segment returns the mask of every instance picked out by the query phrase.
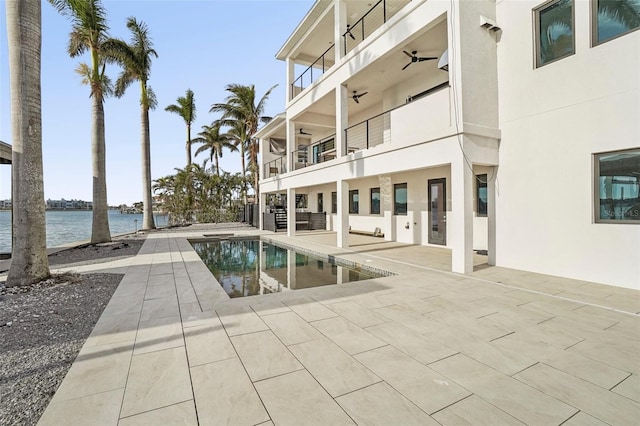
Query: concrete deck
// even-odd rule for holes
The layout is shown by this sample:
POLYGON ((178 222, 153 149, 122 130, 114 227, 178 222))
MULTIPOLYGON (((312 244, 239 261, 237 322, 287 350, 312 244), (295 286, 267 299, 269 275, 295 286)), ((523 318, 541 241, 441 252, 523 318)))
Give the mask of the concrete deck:
MULTIPOLYGON (((336 249, 334 233, 301 234, 295 242, 283 235, 269 234, 270 238, 388 270, 398 275, 347 284, 230 300, 187 242, 187 237, 202 237, 202 233, 233 232, 229 229, 190 227, 184 231, 151 233, 137 257, 75 268, 79 272, 125 272, 125 276, 41 419, 40 425, 80 424, 131 425, 139 424, 320 425, 357 424, 403 425, 518 424, 637 424, 640 414, 640 292, 632 290, 495 267, 480 267, 467 277, 446 271, 451 261, 447 250, 390 243, 369 237, 351 236, 352 250, 336 249)), ((259 234, 245 229, 240 234, 259 234)))

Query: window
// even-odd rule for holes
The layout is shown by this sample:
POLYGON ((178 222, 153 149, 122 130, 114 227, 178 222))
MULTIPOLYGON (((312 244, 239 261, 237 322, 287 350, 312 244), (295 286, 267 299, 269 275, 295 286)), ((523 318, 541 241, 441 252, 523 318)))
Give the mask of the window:
POLYGON ((640 149, 598 154, 594 155, 595 199, 595 221, 606 223, 640 223, 640 149))
POLYGON ((477 205, 476 212, 478 217, 487 217, 487 174, 483 174, 479 175, 476 175, 476 193, 477 205))
POLYGON ((323 202, 323 193, 318 193, 317 196, 317 211, 318 213, 322 213, 324 211, 323 202))
POLYGON ((308 205, 307 198, 307 194, 296 194, 295 198, 296 200, 296 209, 306 209, 308 205))
POLYGON ((336 212, 337 214, 337 192, 332 192, 331 197, 331 201, 332 203, 331 208, 331 212, 335 214, 336 212))
POLYGON ((350 190, 349 193, 349 214, 358 214, 359 212, 359 194, 358 190, 350 190))
POLYGON ((574 21, 573 0, 552 0, 535 9, 534 10, 536 57, 536 68, 573 54, 575 52, 574 33, 574 21))
POLYGON ((592 45, 597 45, 633 31, 640 28, 640 0, 592 0, 592 45))
POLYGON ((394 215, 407 215, 407 183, 402 183, 400 184, 394 184, 394 215))
POLYGON ((380 189, 379 187, 377 188, 371 188, 370 193, 370 214, 380 214, 380 189))

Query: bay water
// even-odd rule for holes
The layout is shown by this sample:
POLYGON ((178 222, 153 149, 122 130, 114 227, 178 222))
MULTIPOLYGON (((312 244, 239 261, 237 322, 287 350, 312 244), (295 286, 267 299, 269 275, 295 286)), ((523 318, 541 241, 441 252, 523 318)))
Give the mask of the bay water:
MULTIPOLYGON (((92 212, 87 210, 80 211, 76 210, 65 210, 61 211, 47 210, 46 218, 47 248, 54 247, 75 242, 89 240, 91 236, 92 212)), ((142 222, 142 214, 121 214, 119 210, 109 210, 108 214, 110 230, 112 235, 134 232, 140 229, 142 222)), ((5 253, 11 251, 11 211, 2 210, 0 214, 0 252, 5 253)), ((159 227, 167 225, 167 215, 154 215, 155 225, 159 227)))

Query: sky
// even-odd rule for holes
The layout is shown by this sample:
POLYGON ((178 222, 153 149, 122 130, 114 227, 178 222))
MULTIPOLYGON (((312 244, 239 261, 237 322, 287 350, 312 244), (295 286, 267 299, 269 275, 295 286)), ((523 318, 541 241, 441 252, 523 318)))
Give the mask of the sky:
MULTIPOLYGON (((227 94, 224 90, 227 84, 255 85, 258 98, 277 83, 266 104, 266 115, 272 116, 285 110, 285 63, 274 56, 313 4, 310 0, 103 0, 112 37, 131 40, 125 20, 131 15, 147 24, 159 57, 153 61, 149 83, 158 98, 158 108, 150 113, 152 180, 172 174, 186 165, 186 125, 179 115, 164 111, 165 107, 172 104, 190 88, 194 91, 197 111, 196 119, 192 125, 192 137, 219 116, 208 112, 212 104, 224 102, 227 94)), ((67 53, 68 38, 71 27, 70 21, 57 13, 45 0, 42 6, 42 104, 44 185, 45 199, 92 199, 90 135, 91 117, 89 90, 74 71, 79 62, 89 62, 89 56, 71 59, 67 53)), ((132 84, 122 98, 106 98, 105 106, 107 188, 109 205, 131 204, 142 199, 141 169, 139 84, 132 84)), ((5 2, 0 0, 0 140, 11 144, 10 104, 5 2)), ((11 166, 0 165, 0 200, 10 198, 11 166)), ((234 173, 241 170, 239 154, 225 151, 220 166, 223 170, 234 173)), ((107 69, 107 73, 114 82, 121 69, 114 66, 107 69)), ((202 152, 194 161, 201 164, 208 155, 202 152)), ((199 145, 193 145, 192 156, 199 145)))

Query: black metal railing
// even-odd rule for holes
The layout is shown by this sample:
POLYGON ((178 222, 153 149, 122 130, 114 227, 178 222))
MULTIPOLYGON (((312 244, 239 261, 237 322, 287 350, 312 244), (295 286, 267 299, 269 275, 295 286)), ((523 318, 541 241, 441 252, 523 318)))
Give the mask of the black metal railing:
POLYGON ((282 156, 269 162, 264 165, 264 178, 267 178, 275 176, 279 174, 286 173, 287 169, 286 164, 286 156, 282 156))
POLYGON ((403 104, 349 127, 345 128, 345 139, 346 153, 349 154, 356 151, 373 147, 390 141, 391 135, 391 112, 403 107, 413 101, 427 96, 450 86, 448 81, 412 96, 407 97, 407 102, 403 104))
POLYGON ((379 0, 357 21, 353 24, 348 24, 345 33, 342 35, 343 39, 343 51, 345 55, 393 16, 403 7, 412 0, 379 0))
POLYGON ((296 78, 291 85, 291 99, 295 98, 299 93, 312 84, 332 66, 335 64, 335 54, 334 43, 329 48, 296 78))
POLYGON ((292 170, 296 170, 307 167, 307 166, 311 165, 310 160, 308 154, 308 147, 292 151, 292 155, 291 157, 293 162, 293 166, 292 170))

